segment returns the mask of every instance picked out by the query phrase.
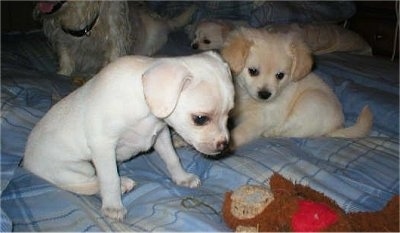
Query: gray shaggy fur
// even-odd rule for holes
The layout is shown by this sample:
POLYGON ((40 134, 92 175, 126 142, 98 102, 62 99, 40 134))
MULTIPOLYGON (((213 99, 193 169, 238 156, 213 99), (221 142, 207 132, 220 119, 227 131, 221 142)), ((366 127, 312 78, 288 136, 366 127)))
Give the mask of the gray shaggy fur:
POLYGON ((120 56, 132 53, 132 46, 135 40, 134 33, 130 33, 134 30, 135 25, 128 21, 129 18, 134 19, 136 16, 133 9, 129 10, 127 2, 123 1, 74 1, 65 3, 63 7, 57 12, 51 15, 42 15, 44 33, 48 38, 57 53, 60 64, 59 74, 70 75, 75 73, 84 74, 91 74, 95 73, 104 65, 120 56), (72 30, 79 30, 90 24, 95 18, 98 13, 98 19, 91 31, 89 36, 76 37, 66 33, 62 29, 62 27, 72 30), (67 58, 62 56, 69 56, 67 58))
POLYGON ((57 53, 59 62, 59 68, 58 73, 65 75, 81 75, 89 77, 98 72, 103 66, 121 56, 129 54, 150 55, 154 54, 167 40, 168 32, 183 26, 189 22, 196 8, 190 8, 175 18, 166 20, 154 16, 144 8, 143 3, 127 1, 66 1, 57 12, 49 14, 41 14, 38 3, 33 13, 35 18, 42 20, 44 32, 57 53), (95 22, 88 35, 77 37, 65 32, 62 28, 75 31, 79 31, 91 24, 95 22))

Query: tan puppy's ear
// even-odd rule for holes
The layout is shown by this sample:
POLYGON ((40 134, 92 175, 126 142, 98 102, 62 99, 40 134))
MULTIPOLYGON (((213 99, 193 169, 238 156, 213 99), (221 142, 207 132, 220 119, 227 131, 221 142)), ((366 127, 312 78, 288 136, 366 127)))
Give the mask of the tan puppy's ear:
POLYGON ((313 62, 313 60, 310 49, 308 47, 302 40, 294 38, 293 37, 289 45, 289 53, 292 57, 292 59, 291 76, 293 81, 298 81, 305 77, 306 75, 310 73, 312 68, 313 62))
POLYGON ((160 62, 147 70, 142 76, 143 91, 144 93, 145 99, 152 113, 159 118, 166 118, 173 112, 175 108, 181 93, 188 83, 192 78, 191 74, 187 68, 181 64, 177 63, 168 62, 160 62))
POLYGON ((234 74, 238 74, 244 68, 245 64, 252 42, 251 42, 245 38, 243 34, 237 31, 233 31, 228 37, 221 51, 222 56, 229 65, 234 74))

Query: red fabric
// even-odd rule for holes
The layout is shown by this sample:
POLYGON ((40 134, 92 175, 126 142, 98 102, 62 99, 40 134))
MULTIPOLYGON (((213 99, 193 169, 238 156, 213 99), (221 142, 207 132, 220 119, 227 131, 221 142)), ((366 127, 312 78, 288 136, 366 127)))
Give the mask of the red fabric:
POLYGON ((318 203, 311 201, 300 200, 298 203, 299 207, 297 212, 292 216, 292 230, 296 232, 314 232, 323 230, 336 222, 338 218, 335 212, 330 208, 326 204, 318 203))

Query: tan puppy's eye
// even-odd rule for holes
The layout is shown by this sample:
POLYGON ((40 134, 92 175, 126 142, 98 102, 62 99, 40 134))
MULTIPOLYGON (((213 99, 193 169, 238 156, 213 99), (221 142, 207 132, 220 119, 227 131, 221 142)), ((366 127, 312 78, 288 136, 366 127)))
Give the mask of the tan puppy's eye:
POLYGON ((285 76, 286 75, 282 72, 279 72, 275 74, 275 76, 278 80, 282 80, 285 76))
POLYGON ((212 42, 210 40, 206 39, 204 39, 203 42, 205 44, 210 44, 212 42))
POLYGON ((203 126, 207 124, 210 120, 211 119, 207 116, 201 115, 192 115, 192 119, 195 125, 199 126, 203 126))
POLYGON ((248 71, 251 77, 252 76, 255 77, 253 76, 258 76, 259 74, 259 70, 257 68, 251 67, 247 69, 249 70, 248 71))

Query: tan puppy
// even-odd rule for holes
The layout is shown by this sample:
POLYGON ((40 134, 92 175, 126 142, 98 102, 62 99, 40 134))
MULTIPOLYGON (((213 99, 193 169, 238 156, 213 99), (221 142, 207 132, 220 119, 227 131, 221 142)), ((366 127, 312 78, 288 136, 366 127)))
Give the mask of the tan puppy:
POLYGON ((59 65, 58 73, 64 75, 78 74, 79 75, 92 75, 96 73, 106 64, 121 56, 129 54, 144 55, 148 56, 153 54, 159 50, 167 41, 169 32, 185 25, 190 22, 192 16, 196 9, 195 7, 188 8, 180 15, 171 19, 162 18, 149 11, 142 3, 133 1, 39 1, 36 6, 33 13, 35 18, 42 20, 44 32, 53 46, 58 55, 59 65))
MULTIPOLYGON (((313 54, 319 55, 337 51, 344 52, 349 52, 366 55, 372 55, 372 50, 368 43, 360 36, 354 32, 335 24, 278 24, 274 25, 268 25, 263 28, 271 32, 296 33, 296 36, 300 38, 308 44, 313 54)), ((230 21, 205 21, 198 24, 195 30, 195 36, 192 42, 192 48, 202 50, 221 49, 230 31, 231 31, 240 26, 246 26, 245 22, 237 23, 230 23, 230 21)))
POLYGON ((222 55, 230 65, 235 77, 236 102, 232 115, 235 122, 235 127, 231 133, 231 137, 234 147, 242 145, 262 135, 266 137, 311 137, 324 135, 348 137, 361 137, 367 135, 372 125, 372 114, 368 107, 364 108, 355 125, 348 128, 343 128, 344 117, 342 112, 341 105, 331 89, 314 73, 310 73, 313 61, 308 48, 302 41, 290 34, 270 33, 268 31, 245 28, 241 28, 230 35, 222 51, 222 55))
POLYGON ((182 167, 171 143, 168 124, 198 151, 210 155, 216 155, 228 146, 229 135, 226 126, 229 111, 233 108, 234 89, 228 65, 215 52, 207 52, 192 56, 171 58, 153 58, 134 56, 123 57, 111 63, 84 85, 53 106, 34 128, 29 136, 22 165, 37 175, 62 188, 80 194, 95 194, 100 192, 102 199, 102 210, 105 216, 120 220, 125 216, 126 210, 121 203, 121 193, 130 191, 135 185, 134 181, 127 177, 119 177, 117 170, 117 162, 124 161, 141 152, 145 152, 153 146, 165 163, 173 181, 179 185, 193 188, 201 184, 198 176, 186 172, 182 167))
POLYGON ((348 52, 365 55, 372 55, 372 50, 369 44, 358 34, 339 25, 333 24, 297 24, 279 24, 266 26, 265 29, 271 32, 296 33, 296 36, 300 38, 307 43, 313 54, 317 55, 329 53, 337 51, 340 52, 348 52))

